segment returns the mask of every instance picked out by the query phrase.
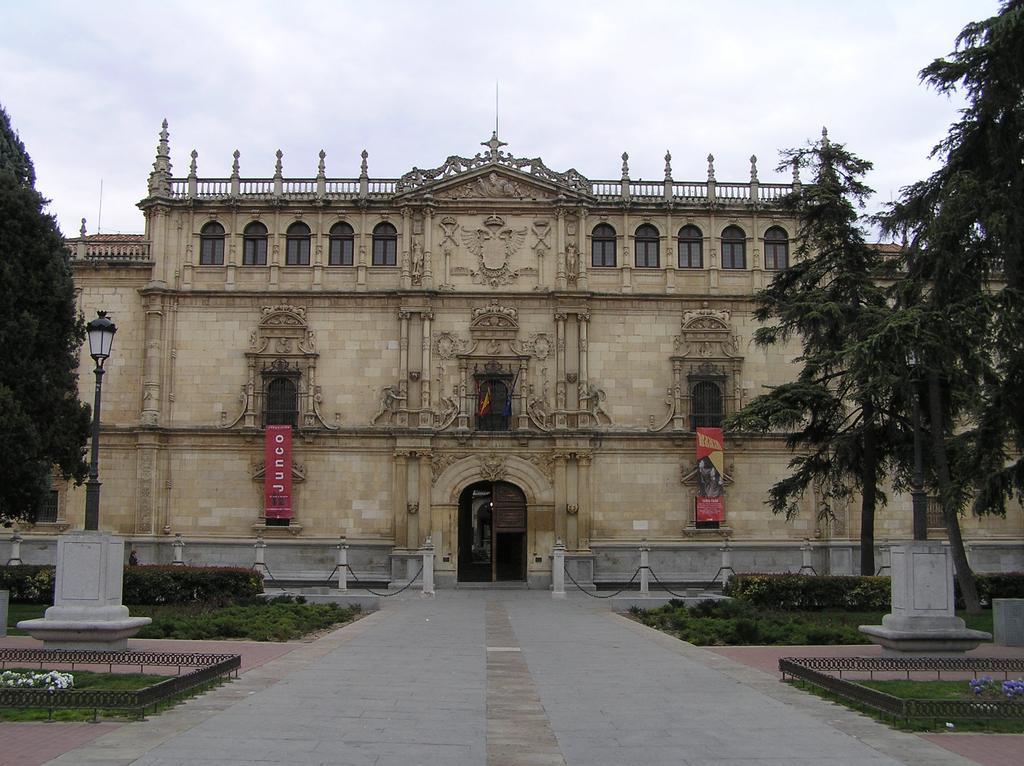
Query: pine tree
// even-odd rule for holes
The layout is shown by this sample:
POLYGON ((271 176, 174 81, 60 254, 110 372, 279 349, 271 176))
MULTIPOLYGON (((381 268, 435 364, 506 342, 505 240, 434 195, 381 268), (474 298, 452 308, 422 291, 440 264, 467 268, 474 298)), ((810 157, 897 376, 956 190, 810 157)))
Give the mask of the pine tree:
POLYGON ((1024 387, 1024 1, 1008 0, 994 17, 967 25, 957 38, 955 52, 921 70, 922 81, 943 93, 962 90, 968 104, 932 153, 943 165, 928 178, 902 190, 900 198, 881 219, 885 229, 908 241, 905 284, 901 292, 902 322, 915 328, 910 343, 927 372, 927 410, 930 420, 932 460, 959 581, 968 609, 978 609, 977 592, 960 536, 959 515, 972 500, 975 513, 1005 513, 1006 500, 1024 489, 1024 412, 1019 396, 1024 387))
POLYGON ((66 477, 81 482, 88 471, 84 456, 90 421, 89 408, 77 401, 77 353, 84 336, 83 322, 76 312, 71 270, 64 242, 53 217, 43 212, 47 201, 34 189, 35 177, 32 162, 12 128, 7 113, 0 106, 0 307, 0 416, 0 520, 34 520, 50 486, 55 465, 66 477))
POLYGON ((799 187, 782 204, 799 219, 793 262, 775 276, 770 285, 758 294, 755 317, 763 324, 753 336, 757 345, 768 346, 797 337, 802 345, 801 370, 796 379, 754 399, 729 422, 732 429, 755 431, 781 430, 787 433, 787 445, 798 453, 789 463, 794 473, 776 483, 768 493, 771 510, 791 517, 798 512, 798 502, 812 483, 819 486, 825 501, 818 514, 831 515, 834 501, 844 501, 858 492, 861 497, 861 573, 874 574, 874 507, 885 498, 878 489, 880 471, 886 460, 883 413, 887 410, 887 386, 878 386, 877 363, 860 345, 887 309, 884 291, 877 280, 882 255, 864 241, 858 210, 872 191, 860 180, 872 166, 829 139, 824 129, 821 140, 805 148, 785 151, 780 169, 792 165, 812 171, 812 184, 799 187))

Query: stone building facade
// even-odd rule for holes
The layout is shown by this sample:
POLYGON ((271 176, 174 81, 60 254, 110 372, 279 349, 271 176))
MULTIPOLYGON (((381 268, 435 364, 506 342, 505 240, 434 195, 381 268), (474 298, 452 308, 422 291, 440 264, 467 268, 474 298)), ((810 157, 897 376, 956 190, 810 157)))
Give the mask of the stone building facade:
MULTIPOLYGON (((764 498, 791 458, 780 436, 725 434, 725 521, 697 524, 694 427, 717 424, 760 392, 793 376, 799 347, 755 348, 752 295, 786 264, 796 225, 774 203, 796 183, 761 183, 753 157, 748 181, 718 182, 710 155, 702 181, 676 181, 666 153, 664 181, 631 181, 625 153, 619 180, 596 180, 507 153, 495 134, 477 154, 387 180, 370 177, 366 151, 357 177, 328 178, 323 151, 316 178, 286 179, 280 151, 272 177, 243 178, 237 151, 230 178, 200 178, 195 151, 186 177, 173 177, 165 123, 144 201, 144 236, 86 236, 70 241, 83 314, 107 311, 119 327, 104 383, 101 526, 131 536, 144 562, 170 560, 169 540, 183 536, 186 562, 251 564, 256 536, 268 541, 267 565, 275 576, 311 577, 331 571, 334 547, 344 535, 355 573, 368 579, 402 581, 411 554, 430 541, 437 554, 437 582, 519 580, 543 586, 550 578, 552 547, 562 539, 575 579, 599 584, 629 579, 643 539, 652 547, 651 567, 664 581, 706 581, 718 570, 723 542, 729 539, 737 571, 798 570, 809 545, 816 571, 852 572, 857 560, 857 508, 838 509, 833 521, 818 521, 812 493, 793 522, 771 515, 764 498), (264 427, 272 422, 293 425, 292 518, 267 518, 264 502, 264 427)), ((1021 568, 1024 522, 1018 509, 1006 519, 964 520, 976 568, 1021 568)), ((875 522, 878 541, 910 537, 909 500, 896 496, 875 522)), ((59 485, 50 522, 79 526, 83 491, 59 485)), ((91 361, 83 350, 82 397, 92 392, 91 361)), ((29 529, 43 548, 52 523, 29 529)))

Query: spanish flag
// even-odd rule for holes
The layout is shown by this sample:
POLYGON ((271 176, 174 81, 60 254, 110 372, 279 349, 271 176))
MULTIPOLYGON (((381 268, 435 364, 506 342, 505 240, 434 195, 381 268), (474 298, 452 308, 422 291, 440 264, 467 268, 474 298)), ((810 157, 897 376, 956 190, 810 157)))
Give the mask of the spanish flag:
POLYGON ((489 414, 491 406, 491 388, 489 384, 484 384, 478 391, 478 395, 479 405, 477 415, 481 417, 489 414), (482 397, 480 396, 481 390, 483 393, 482 397))

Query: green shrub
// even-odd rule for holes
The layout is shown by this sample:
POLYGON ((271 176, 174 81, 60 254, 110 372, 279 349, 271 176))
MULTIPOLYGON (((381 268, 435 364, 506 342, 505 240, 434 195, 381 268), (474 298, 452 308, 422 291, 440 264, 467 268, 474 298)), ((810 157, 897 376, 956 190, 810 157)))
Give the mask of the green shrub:
POLYGON ((148 565, 125 567, 123 602, 129 604, 172 605, 191 604, 224 604, 251 599, 263 592, 262 576, 257 571, 243 568, 148 565))
MULTIPOLYGON (((1024 573, 1015 572, 1009 573, 976 574, 976 582, 979 599, 983 606, 991 607, 993 598, 1024 598, 1024 573)), ((964 608, 962 595, 957 581, 955 593, 957 608, 964 608)))
POLYGON ((0 567, 0 590, 8 590, 10 603, 35 604, 53 605, 55 575, 55 567, 46 565, 17 565, 0 567))
POLYGON ((725 594, 761 609, 770 609, 784 611, 821 611, 826 610, 871 611, 888 610, 890 602, 890 581, 888 577, 838 576, 824 576, 789 574, 742 574, 730 579, 725 594))

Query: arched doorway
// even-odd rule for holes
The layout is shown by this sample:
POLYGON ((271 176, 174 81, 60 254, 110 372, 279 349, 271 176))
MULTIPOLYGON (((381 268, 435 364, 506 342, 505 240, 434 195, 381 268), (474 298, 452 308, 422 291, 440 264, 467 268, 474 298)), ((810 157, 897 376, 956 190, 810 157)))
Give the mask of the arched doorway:
POLYGON ((512 483, 483 481, 472 484, 461 493, 459 501, 459 533, 458 582, 526 581, 526 561, 527 508, 525 494, 512 483))

